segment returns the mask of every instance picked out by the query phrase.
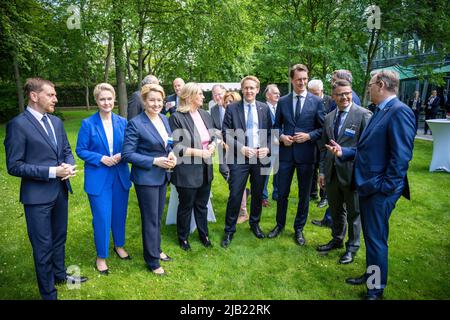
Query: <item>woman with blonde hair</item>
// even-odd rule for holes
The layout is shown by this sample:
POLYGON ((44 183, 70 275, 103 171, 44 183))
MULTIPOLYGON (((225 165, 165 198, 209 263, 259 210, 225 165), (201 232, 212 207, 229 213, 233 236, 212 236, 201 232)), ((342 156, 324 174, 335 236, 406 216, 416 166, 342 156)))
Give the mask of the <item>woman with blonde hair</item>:
POLYGON ((109 253, 109 242, 111 229, 114 242, 114 250, 118 257, 126 260, 132 259, 123 248, 125 241, 125 227, 129 194, 129 190, 131 186, 129 169, 127 163, 122 159, 121 152, 125 128, 127 123, 125 119, 113 113, 115 97, 115 90, 109 83, 99 83, 94 90, 94 95, 99 111, 88 118, 83 120, 78 135, 76 150, 77 155, 84 161, 85 171, 84 189, 88 196, 92 213, 92 222, 94 230, 94 237, 97 254, 95 266, 98 272, 103 275, 108 275, 109 271, 106 263, 109 253))
POLYGON ((191 249, 188 239, 190 227, 192 210, 194 210, 194 216, 201 241, 205 247, 211 247, 208 231, 207 220, 208 211, 207 207, 213 176, 212 158, 216 145, 214 135, 210 133, 213 129, 213 121, 209 113, 202 109, 204 95, 199 85, 191 82, 186 84, 180 92, 180 104, 176 111, 169 119, 170 126, 173 132, 174 148, 175 155, 179 158, 171 178, 171 181, 176 188, 179 196, 179 203, 177 211, 177 231, 180 247, 186 251, 191 249))
POLYGON ((170 173, 166 171, 175 167, 176 160, 169 142, 172 133, 166 117, 160 113, 162 109, 165 95, 163 88, 155 83, 142 86, 141 95, 144 105, 144 111, 129 121, 125 133, 123 149, 123 159, 132 164, 131 179, 134 183, 141 215, 144 259, 149 269, 156 275, 164 275, 165 271, 160 265, 160 261, 168 262, 172 259, 161 250, 161 220, 164 209, 166 196, 166 188, 170 173))

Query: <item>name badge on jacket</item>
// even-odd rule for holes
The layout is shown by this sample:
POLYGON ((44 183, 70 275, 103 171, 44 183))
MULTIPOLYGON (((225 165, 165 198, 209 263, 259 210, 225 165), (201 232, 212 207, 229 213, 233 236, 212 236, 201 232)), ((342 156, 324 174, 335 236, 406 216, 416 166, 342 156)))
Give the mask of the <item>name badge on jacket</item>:
POLYGON ((347 136, 353 138, 355 137, 356 131, 350 128, 346 128, 344 132, 344 136, 347 136))

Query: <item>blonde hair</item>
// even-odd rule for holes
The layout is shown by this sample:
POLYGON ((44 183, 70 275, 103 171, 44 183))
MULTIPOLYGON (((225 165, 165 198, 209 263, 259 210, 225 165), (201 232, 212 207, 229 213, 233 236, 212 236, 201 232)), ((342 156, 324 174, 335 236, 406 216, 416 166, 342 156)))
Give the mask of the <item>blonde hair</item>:
POLYGON ((163 87, 158 84, 154 84, 147 84, 141 87, 141 97, 142 101, 144 101, 146 100, 149 93, 152 92, 157 92, 161 94, 163 99, 165 98, 165 95, 163 87))
POLYGON ((241 101, 242 99, 239 93, 234 91, 229 91, 227 92, 226 92, 223 98, 223 104, 225 104, 227 99, 230 97, 233 99, 233 102, 241 101))
POLYGON ((257 87, 260 88, 260 82, 258 78, 254 76, 247 76, 243 78, 240 83, 241 85, 241 89, 242 87, 245 82, 245 81, 249 80, 253 81, 257 83, 257 87))
POLYGON ((98 97, 102 91, 108 91, 112 93, 114 100, 116 95, 113 86, 107 83, 100 83, 95 86, 93 93, 95 100, 99 99, 98 98, 98 97))
POLYGON ((180 103, 177 109, 177 111, 184 113, 188 113, 191 109, 191 104, 190 100, 197 94, 202 91, 201 87, 196 83, 194 82, 190 82, 186 84, 185 84, 182 89, 179 97, 180 99, 180 103))

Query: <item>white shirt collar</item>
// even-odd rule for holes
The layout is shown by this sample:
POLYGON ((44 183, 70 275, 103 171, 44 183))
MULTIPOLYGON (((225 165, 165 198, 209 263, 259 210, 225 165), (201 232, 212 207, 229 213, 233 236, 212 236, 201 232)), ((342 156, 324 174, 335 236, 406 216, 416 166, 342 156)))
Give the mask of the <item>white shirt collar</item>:
POLYGON ((42 121, 43 116, 47 114, 43 114, 35 110, 29 106, 27 106, 27 110, 39 121, 42 121))

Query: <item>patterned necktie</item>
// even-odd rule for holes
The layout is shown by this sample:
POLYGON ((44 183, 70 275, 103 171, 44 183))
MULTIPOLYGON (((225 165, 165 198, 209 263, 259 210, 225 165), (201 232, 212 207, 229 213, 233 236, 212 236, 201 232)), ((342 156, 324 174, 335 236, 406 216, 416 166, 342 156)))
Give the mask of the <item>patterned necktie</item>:
POLYGON ((338 111, 338 115, 335 121, 334 130, 334 136, 335 140, 337 140, 339 132, 340 122, 341 124, 341 118, 344 111, 338 111))
POLYGON ((50 140, 55 148, 56 148, 56 141, 49 123, 48 124, 48 119, 46 115, 44 115, 42 119, 43 122, 50 140))
POLYGON ((248 145, 250 148, 254 148, 253 143, 253 114, 251 104, 248 104, 248 109, 246 127, 246 131, 248 139, 248 145))

